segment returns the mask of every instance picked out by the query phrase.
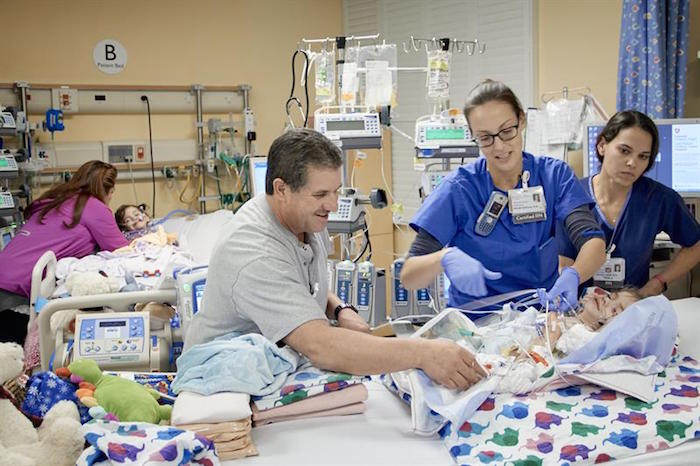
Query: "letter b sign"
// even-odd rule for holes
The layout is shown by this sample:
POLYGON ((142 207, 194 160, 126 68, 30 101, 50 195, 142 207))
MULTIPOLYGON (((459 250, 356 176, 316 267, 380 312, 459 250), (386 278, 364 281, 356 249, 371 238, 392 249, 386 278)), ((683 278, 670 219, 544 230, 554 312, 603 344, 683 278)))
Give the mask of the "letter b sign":
POLYGON ((106 39, 97 43, 93 50, 93 61, 99 70, 107 74, 117 74, 124 70, 127 62, 127 54, 126 50, 120 42, 112 39, 106 39))

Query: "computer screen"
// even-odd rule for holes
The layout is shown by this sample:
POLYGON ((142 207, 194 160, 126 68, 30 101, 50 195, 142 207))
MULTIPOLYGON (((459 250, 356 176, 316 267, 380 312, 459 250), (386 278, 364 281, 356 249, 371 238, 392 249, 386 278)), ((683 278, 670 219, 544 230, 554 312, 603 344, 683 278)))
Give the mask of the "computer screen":
MULTIPOLYGON (((661 119, 655 120, 659 133, 659 152, 652 168, 645 175, 675 190, 684 197, 700 197, 700 119, 661 119)), ((600 163, 597 158, 596 147, 596 141, 605 123, 587 125, 584 136, 586 137, 583 158, 583 177, 594 175, 600 171, 600 163)))
POLYGON ((249 158, 249 176, 250 184, 249 188, 252 196, 265 191, 265 180, 267 168, 267 157, 261 156, 255 156, 249 158))

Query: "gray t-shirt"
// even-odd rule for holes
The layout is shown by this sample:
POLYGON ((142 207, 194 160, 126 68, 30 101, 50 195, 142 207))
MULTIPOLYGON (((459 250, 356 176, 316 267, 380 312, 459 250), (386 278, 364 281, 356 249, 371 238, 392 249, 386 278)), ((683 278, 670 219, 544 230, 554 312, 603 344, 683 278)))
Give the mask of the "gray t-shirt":
POLYGON ((235 331, 243 333, 260 333, 273 342, 278 342, 303 323, 318 319, 324 319, 328 293, 327 258, 331 246, 327 231, 307 234, 305 243, 300 242, 293 233, 281 225, 272 212, 265 195, 261 193, 243 206, 219 236, 211 255, 202 307, 189 325, 185 339, 185 350, 196 344, 207 342, 219 336, 235 331))

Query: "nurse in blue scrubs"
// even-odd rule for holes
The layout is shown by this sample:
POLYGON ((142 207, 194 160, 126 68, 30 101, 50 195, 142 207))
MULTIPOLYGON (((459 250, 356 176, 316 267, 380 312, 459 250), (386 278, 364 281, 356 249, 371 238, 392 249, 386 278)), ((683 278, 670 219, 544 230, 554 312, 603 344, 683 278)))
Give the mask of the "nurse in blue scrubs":
POLYGON ((401 281, 409 290, 425 287, 443 270, 451 282, 448 304, 452 306, 462 305, 481 297, 532 288, 542 288, 541 301, 548 301, 552 308, 564 309, 577 302, 578 284, 589 279, 605 260, 603 235, 590 210, 593 201, 582 188, 571 168, 562 161, 547 157, 536 157, 522 150, 525 115, 520 102, 511 90, 502 83, 486 79, 471 91, 464 109, 471 133, 482 154, 477 161, 459 168, 449 175, 427 199, 411 222, 411 226, 417 233, 402 270, 401 281), (577 250, 573 264, 559 272, 555 226, 559 220, 563 223, 577 250))
MULTIPOLYGON (((678 193, 658 182, 642 175, 651 169, 659 149, 659 138, 656 126, 648 116, 637 111, 628 110, 616 113, 608 122, 598 137, 596 146, 598 159, 601 163, 601 173, 581 180, 582 185, 595 201, 594 215, 605 233, 607 257, 605 265, 594 276, 595 283, 607 289, 613 289, 628 285, 640 288, 640 293, 644 296, 656 295, 664 291, 668 283, 685 274, 700 261, 700 227, 678 193), (683 247, 663 272, 649 279, 649 271, 655 236, 662 231, 667 233, 673 242, 683 247)), ((560 249, 560 264, 568 266, 576 255, 574 247, 565 234, 558 234, 560 249)))

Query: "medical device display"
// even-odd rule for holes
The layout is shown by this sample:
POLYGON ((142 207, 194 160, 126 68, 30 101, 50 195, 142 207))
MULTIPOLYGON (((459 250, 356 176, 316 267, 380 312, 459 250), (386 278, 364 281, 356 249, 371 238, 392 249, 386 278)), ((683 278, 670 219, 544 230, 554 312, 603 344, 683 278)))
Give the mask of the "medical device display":
POLYGON ((15 206, 14 201, 12 195, 9 191, 0 191, 0 212, 7 210, 14 210, 15 206))
POLYGON ((206 283, 206 279, 208 270, 208 266, 196 266, 198 267, 187 268, 179 270, 174 273, 177 285, 177 311, 180 318, 183 338, 189 324, 194 316, 200 309, 206 283))
MULTIPOLYGON (((659 135, 659 153, 654 155, 656 159, 654 165, 643 175, 655 180, 676 191, 682 196, 693 198, 700 197, 700 119, 660 119, 655 121, 659 135)), ((596 143, 598 137, 603 128, 604 123, 587 125, 585 132, 583 166, 583 176, 591 176, 600 172, 600 163, 597 158, 596 143)))
POLYGON ((387 198, 384 190, 376 188, 372 189, 368 196, 361 195, 359 191, 353 188, 342 188, 341 193, 338 199, 338 210, 329 213, 328 230, 331 233, 352 233, 366 227, 364 219, 365 213, 364 205, 370 205, 377 210, 386 207, 387 203, 387 198))
POLYGON ((357 310, 359 315, 365 319, 372 328, 386 322, 386 290, 385 273, 383 269, 377 269, 370 261, 364 261, 357 264, 357 272, 355 275, 355 292, 353 303, 357 310))
POLYGON ((73 359, 94 359, 102 369, 110 369, 148 371, 170 370, 170 352, 172 344, 172 335, 167 324, 161 329, 151 328, 150 316, 148 312, 91 312, 76 314, 75 333, 72 359, 70 355, 70 342, 62 352, 57 339, 56 359, 53 363, 56 367, 73 359))
POLYGON ((414 302, 415 306, 414 313, 419 315, 433 313, 434 311, 432 304, 432 297, 434 290, 430 287, 421 288, 414 291, 414 302))
POLYGON ((488 236, 493 230, 508 201, 508 199, 506 195, 498 191, 493 191, 484 209, 477 219, 475 227, 475 232, 482 236, 488 236))
POLYGON ((0 134, 15 134, 17 131, 17 125, 15 119, 12 114, 12 113, 4 111, 0 111, 0 134))
POLYGON ((0 250, 4 249, 14 236, 15 226, 5 226, 0 228, 0 250))
POLYGON ((427 170, 422 173, 421 178, 421 188, 422 186, 421 197, 424 199, 429 195, 438 187, 445 177, 451 173, 451 170, 427 170))
POLYGON ((459 109, 451 108, 437 114, 427 115, 417 118, 415 128, 415 144, 417 157, 435 157, 439 158, 462 157, 479 157, 479 149, 472 140, 465 117, 459 109))
POLYGON ((5 153, 0 154, 0 178, 16 178, 18 175, 18 166, 14 156, 9 152, 9 151, 5 151, 5 153))
POLYGON ((351 303, 353 296, 353 289, 355 270, 355 264, 349 260, 343 260, 345 261, 338 262, 335 267, 335 283, 334 290, 336 295, 344 302, 351 303))
POLYGON ((322 107, 315 111, 314 120, 314 129, 340 145, 342 149, 373 148, 381 148, 381 129, 379 115, 378 113, 369 111, 342 113, 330 113, 329 109, 339 109, 336 107, 322 107))
POLYGON ((267 161, 267 157, 261 156, 249 157, 249 189, 251 196, 265 192, 265 181, 268 162, 267 161))
POLYGON ((407 290, 401 283, 400 278, 401 271, 404 264, 404 259, 400 258, 395 260, 392 264, 391 268, 392 276, 392 306, 391 315, 394 319, 412 314, 412 293, 407 290))

